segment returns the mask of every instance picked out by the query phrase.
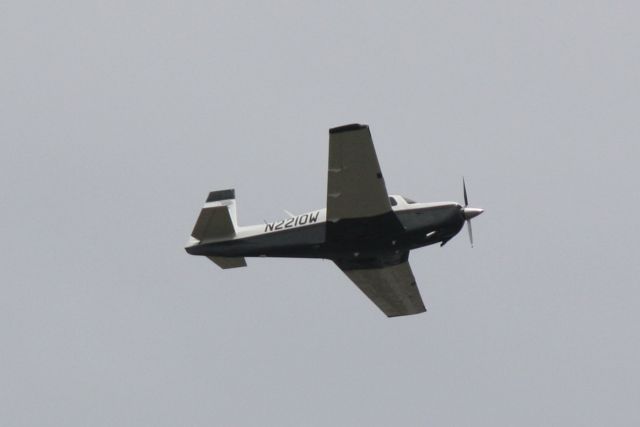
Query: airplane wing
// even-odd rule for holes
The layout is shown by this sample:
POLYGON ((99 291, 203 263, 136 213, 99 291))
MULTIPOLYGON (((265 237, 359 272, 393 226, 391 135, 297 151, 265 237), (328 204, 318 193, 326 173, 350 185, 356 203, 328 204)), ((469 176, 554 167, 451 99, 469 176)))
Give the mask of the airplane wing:
POLYGON ((426 311, 418 288, 409 263, 406 259, 399 264, 377 268, 357 268, 368 266, 364 264, 360 266, 355 262, 344 263, 337 260, 336 263, 355 285, 389 317, 401 316, 421 313, 426 311))
POLYGON ((384 180, 380 168, 368 126, 357 124, 353 124, 330 129, 327 203, 327 220, 334 223, 342 219, 363 218, 373 217, 392 212, 384 180))

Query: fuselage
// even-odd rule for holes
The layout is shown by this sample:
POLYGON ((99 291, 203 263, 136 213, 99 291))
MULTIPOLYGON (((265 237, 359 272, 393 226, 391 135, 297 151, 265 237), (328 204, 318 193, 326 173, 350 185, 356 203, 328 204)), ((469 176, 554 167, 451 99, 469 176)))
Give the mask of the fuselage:
POLYGON ((376 217, 341 220, 336 222, 326 221, 326 209, 318 210, 295 216, 279 221, 258 225, 238 227, 234 238, 201 242, 195 241, 185 249, 191 254, 228 257, 278 257, 344 259, 365 259, 385 254, 404 254, 413 249, 437 243, 444 244, 459 232, 464 223, 463 206, 454 202, 417 203, 399 196, 390 196, 393 211, 385 215, 393 215, 398 221, 389 221, 388 218, 376 217), (398 226, 390 226, 399 222, 398 226))

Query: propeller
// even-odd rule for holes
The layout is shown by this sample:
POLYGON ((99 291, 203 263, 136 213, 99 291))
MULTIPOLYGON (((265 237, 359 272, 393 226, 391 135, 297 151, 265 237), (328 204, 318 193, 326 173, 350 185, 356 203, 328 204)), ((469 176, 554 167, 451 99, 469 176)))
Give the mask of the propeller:
POLYGON ((462 210, 465 221, 468 229, 471 246, 473 248, 473 236, 471 223, 471 219, 481 214, 485 210, 478 208, 474 208, 468 207, 468 198, 465 180, 463 176, 463 184, 464 206, 462 210))

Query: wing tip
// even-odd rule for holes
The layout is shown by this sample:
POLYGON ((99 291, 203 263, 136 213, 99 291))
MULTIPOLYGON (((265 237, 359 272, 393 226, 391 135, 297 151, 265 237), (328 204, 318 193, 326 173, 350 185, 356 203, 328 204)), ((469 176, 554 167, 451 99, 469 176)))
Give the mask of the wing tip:
POLYGON ((359 124, 355 123, 351 123, 353 124, 349 124, 332 128, 329 131, 330 134, 334 134, 355 131, 369 128, 368 127, 368 125, 359 124))
POLYGON ((416 309, 409 310, 402 312, 385 313, 385 315, 389 318, 393 318, 407 316, 419 314, 427 312, 427 309, 423 306, 416 309))

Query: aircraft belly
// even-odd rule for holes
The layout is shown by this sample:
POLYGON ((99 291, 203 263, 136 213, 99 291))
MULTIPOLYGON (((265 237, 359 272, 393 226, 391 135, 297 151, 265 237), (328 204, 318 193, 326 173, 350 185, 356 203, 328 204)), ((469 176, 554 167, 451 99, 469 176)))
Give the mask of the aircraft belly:
POLYGON ((249 257, 266 256, 299 257, 324 257, 319 254, 325 239, 324 224, 314 224, 314 225, 275 232, 260 234, 260 235, 226 241, 208 245, 202 250, 207 254, 212 254, 222 256, 245 256, 249 257))
POLYGON ((259 256, 340 259, 361 258, 374 258, 384 254, 393 254, 448 240, 459 232, 464 222, 459 213, 459 209, 453 206, 443 206, 426 209, 396 212, 392 221, 388 218, 389 214, 368 218, 341 220, 336 222, 320 223, 220 242, 204 244, 189 248, 189 254, 235 257, 255 257, 259 256))

